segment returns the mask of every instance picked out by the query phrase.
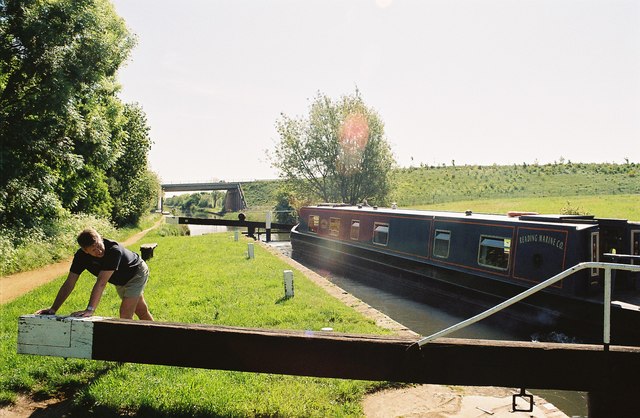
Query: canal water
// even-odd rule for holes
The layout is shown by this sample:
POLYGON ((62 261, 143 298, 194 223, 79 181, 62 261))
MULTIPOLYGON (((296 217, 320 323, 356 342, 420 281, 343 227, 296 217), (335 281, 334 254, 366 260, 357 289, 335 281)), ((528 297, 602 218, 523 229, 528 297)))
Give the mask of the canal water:
MULTIPOLYGON (((432 299, 422 296, 417 301, 414 292, 387 284, 395 282, 393 277, 386 277, 378 272, 369 275, 361 271, 357 273, 331 271, 302 260, 297 260, 346 291, 420 335, 427 336, 457 323, 471 316, 468 312, 462 313, 451 306, 449 302, 442 303, 437 297, 432 299)), ((515 326, 506 326, 498 322, 489 322, 485 320, 452 334, 452 337, 485 339, 510 340, 537 339, 537 335, 529 330, 520 330, 515 326)), ((576 392, 545 390, 531 390, 536 394, 553 404, 570 417, 587 417, 587 394, 583 392, 576 392)), ((287 234, 274 235, 271 245, 287 256, 291 256, 291 247, 287 234)), ((226 227, 214 226, 189 225, 191 235, 229 231, 226 227)), ((521 369, 512 371, 516 373, 526 373, 529 368, 545 367, 539 364, 523 364, 521 369)), ((554 339, 561 341, 571 338, 559 333, 554 339)), ((553 371, 549 369, 549 377, 553 377, 553 371)), ((549 339, 549 335, 545 332, 544 339, 549 339)))

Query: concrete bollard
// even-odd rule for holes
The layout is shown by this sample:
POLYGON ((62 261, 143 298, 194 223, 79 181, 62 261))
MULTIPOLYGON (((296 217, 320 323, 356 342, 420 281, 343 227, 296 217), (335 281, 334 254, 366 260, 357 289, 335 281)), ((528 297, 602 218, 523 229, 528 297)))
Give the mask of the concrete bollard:
POLYGON ((293 272, 290 270, 285 270, 283 273, 284 278, 284 282, 285 298, 289 298, 294 296, 293 272))
POLYGON ((254 244, 252 243, 248 243, 248 247, 247 256, 248 259, 253 259, 255 258, 254 251, 254 244))
POLYGON ((271 229, 272 215, 271 211, 267 211, 269 212, 266 212, 265 226, 266 230, 266 242, 271 242, 271 229))
POLYGON ((239 239, 239 231, 235 230, 237 231, 234 231, 234 240, 236 243, 239 239))

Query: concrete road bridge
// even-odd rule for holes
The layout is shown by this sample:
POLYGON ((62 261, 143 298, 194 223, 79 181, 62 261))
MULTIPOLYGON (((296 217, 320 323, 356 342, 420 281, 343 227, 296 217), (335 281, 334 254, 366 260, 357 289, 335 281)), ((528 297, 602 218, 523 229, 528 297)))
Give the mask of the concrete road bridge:
POLYGON ((240 182, 203 182, 201 183, 169 183, 161 184, 161 195, 158 202, 159 204, 158 208, 161 212, 163 209, 164 193, 169 192, 193 192, 210 191, 225 190, 226 194, 223 205, 224 211, 236 212, 246 209, 246 203, 240 182))

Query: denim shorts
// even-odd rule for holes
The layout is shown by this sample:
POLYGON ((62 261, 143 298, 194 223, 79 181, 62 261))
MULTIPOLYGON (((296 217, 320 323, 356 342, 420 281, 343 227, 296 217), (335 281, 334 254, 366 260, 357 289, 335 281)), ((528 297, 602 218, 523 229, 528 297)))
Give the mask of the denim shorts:
POLYGON ((141 296, 147 283, 149 275, 149 270, 147 265, 143 260, 137 270, 134 276, 125 284, 121 286, 116 285, 117 292, 121 299, 141 296))

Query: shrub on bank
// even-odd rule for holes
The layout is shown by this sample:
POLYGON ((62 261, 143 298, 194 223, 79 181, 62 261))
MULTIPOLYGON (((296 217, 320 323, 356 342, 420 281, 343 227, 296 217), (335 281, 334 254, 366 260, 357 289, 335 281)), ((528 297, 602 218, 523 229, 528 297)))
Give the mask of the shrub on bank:
POLYGON ((77 248, 76 238, 79 232, 88 227, 92 227, 105 236, 112 238, 122 237, 131 232, 130 230, 117 230, 108 220, 91 215, 80 214, 74 215, 68 214, 42 227, 25 230, 0 229, 0 276, 30 270, 66 259, 72 256, 77 248))

